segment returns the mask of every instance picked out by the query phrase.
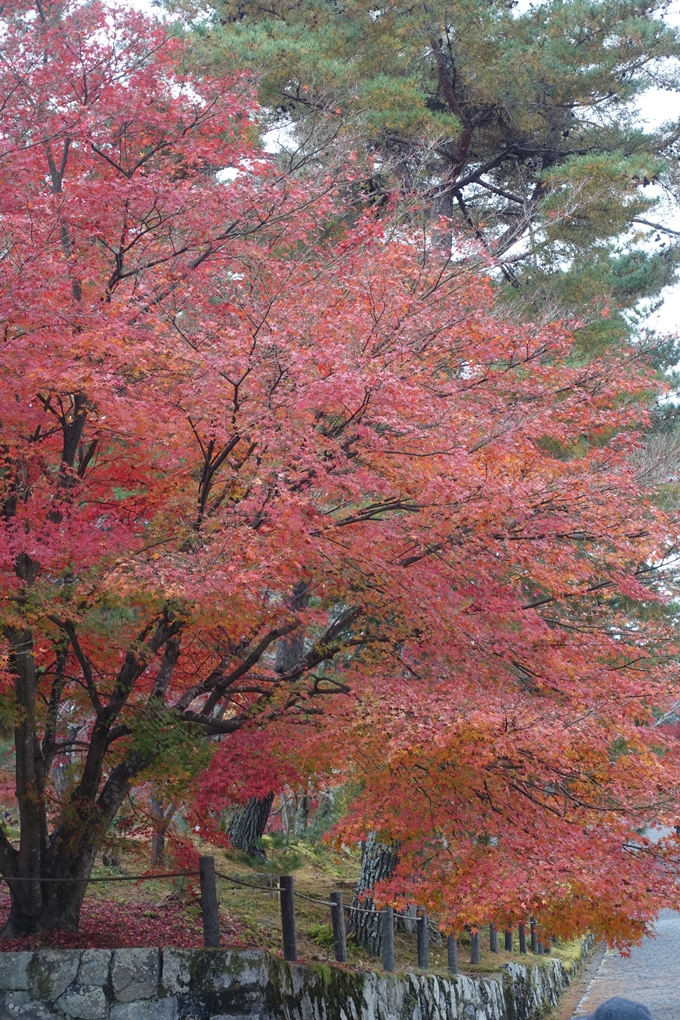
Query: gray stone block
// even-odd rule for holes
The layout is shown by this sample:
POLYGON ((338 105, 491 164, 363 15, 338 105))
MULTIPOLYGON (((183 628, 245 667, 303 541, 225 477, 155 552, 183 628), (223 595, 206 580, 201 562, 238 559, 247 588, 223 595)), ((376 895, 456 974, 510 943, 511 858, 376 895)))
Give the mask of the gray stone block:
POLYGON ((15 1010, 26 1005, 31 1001, 27 991, 20 991, 7 992, 3 995, 0 1004, 4 1008, 8 1008, 11 1010, 15 1010))
POLYGON ((59 1011, 79 1020, 104 1020, 107 1014, 107 1003, 105 994, 101 987, 87 987, 80 985, 71 985, 56 1002, 55 1006, 59 1011))
POLYGON ((260 992, 266 977, 263 963, 264 955, 260 950, 246 950, 206 949, 196 950, 163 948, 162 986, 166 994, 199 993, 218 992, 235 987, 240 989, 251 986, 260 992))
POLYGON ((76 978, 80 963, 81 952, 77 950, 39 950, 35 954, 28 968, 28 988, 34 998, 50 1002, 54 1002, 76 978))
POLYGON ((164 948, 162 954, 162 986, 166 994, 174 995, 189 992, 191 983, 190 966, 192 950, 164 948))
POLYGON ((2 952, 0 956, 0 991, 11 990, 26 990, 28 986, 28 979, 27 968, 33 956, 33 952, 2 952))
POLYGON ((44 1003, 31 999, 27 992, 23 991, 5 993, 0 1002, 0 1020, 59 1020, 56 1016, 44 1003))
POLYGON ((111 973, 115 997, 119 1002, 128 1003, 138 999, 148 999, 155 995, 158 987, 159 971, 159 949, 121 949, 114 951, 111 973))
POLYGON ((112 950, 94 949, 87 949, 82 952, 80 967, 78 972, 77 981, 78 985, 89 985, 102 987, 108 982, 112 950))
POLYGON ((175 1020, 176 1014, 176 1005, 173 998, 165 998, 159 1000, 139 1001, 124 1003, 118 1002, 111 1007, 110 1020, 175 1020))

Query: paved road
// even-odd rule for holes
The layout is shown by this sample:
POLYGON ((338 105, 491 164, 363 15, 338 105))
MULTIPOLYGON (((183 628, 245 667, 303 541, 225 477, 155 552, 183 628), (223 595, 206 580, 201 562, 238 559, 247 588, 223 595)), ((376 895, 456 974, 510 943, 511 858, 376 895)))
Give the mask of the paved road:
POLYGON ((633 949, 630 958, 621 957, 617 952, 607 952, 577 1009, 575 1019, 595 1010, 598 1005, 609 998, 618 995, 643 1003, 648 1006, 655 1020, 680 1020, 680 914, 665 909, 661 914, 656 927, 656 937, 644 939, 642 945, 633 949))

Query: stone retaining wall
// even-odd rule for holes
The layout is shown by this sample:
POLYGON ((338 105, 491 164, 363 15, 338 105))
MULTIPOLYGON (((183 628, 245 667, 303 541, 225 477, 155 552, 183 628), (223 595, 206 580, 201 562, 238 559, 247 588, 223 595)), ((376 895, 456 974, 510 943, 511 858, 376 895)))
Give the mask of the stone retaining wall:
POLYGON ((497 976, 472 978, 464 975, 446 978, 429 974, 378 974, 316 964, 290 964, 265 952, 238 950, 122 949, 110 951, 90 949, 0 953, 0 1020, 428 1020, 536 1020, 557 1002, 560 994, 570 981, 570 975, 559 960, 546 961, 546 965, 507 964, 497 976))

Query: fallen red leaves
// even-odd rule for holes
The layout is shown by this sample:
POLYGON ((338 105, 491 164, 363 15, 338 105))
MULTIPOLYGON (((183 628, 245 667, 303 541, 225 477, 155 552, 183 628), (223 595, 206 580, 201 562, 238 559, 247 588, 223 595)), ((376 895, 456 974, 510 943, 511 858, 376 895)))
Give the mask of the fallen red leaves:
MULTIPOLYGON (((2 941, 2 952, 29 950, 45 947, 56 948, 107 948, 165 946, 184 948, 199 948, 203 946, 203 933, 200 919, 188 916, 181 905, 172 902, 159 904, 150 901, 126 902, 93 898, 84 902, 80 918, 80 929, 76 932, 57 931, 2 941)), ((236 926, 223 917, 222 922, 223 937, 231 947, 245 944, 236 926)), ((10 900, 7 888, 0 889, 0 915, 4 918, 9 911, 10 900)))

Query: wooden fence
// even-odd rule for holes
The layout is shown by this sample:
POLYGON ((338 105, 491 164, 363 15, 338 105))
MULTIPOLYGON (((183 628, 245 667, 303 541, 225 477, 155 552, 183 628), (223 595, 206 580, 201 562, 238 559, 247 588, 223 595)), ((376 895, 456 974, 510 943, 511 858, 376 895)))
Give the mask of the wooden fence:
MULTIPOLYGON (((328 901, 295 892, 293 875, 280 876, 278 885, 273 887, 258 886, 215 871, 214 857, 200 857, 201 904, 206 948, 220 946, 218 904, 215 876, 237 884, 261 889, 268 893, 278 893, 280 900, 283 952, 284 960, 294 962, 298 959, 295 910, 296 897, 329 907, 335 959, 342 964, 347 962, 345 912, 365 909, 343 905, 342 892, 332 891, 328 901)), ((391 906, 381 910, 382 962, 384 971, 395 971, 394 942, 395 920, 400 917, 416 922, 418 969, 427 970, 429 965, 429 936, 426 908, 417 908, 416 917, 396 914, 391 906)), ((447 967, 451 974, 458 974, 458 944, 455 934, 447 937, 447 967)), ((480 961, 480 928, 470 925, 471 949, 470 963, 474 964, 480 961)), ((546 950, 544 944, 538 937, 538 926, 532 918, 530 924, 531 952, 541 956, 546 950)), ((489 947, 492 954, 499 951, 498 929, 492 923, 489 927, 489 947)), ((518 924, 519 954, 527 954, 526 926, 518 924)), ((513 952, 513 929, 505 928, 504 933, 504 951, 513 952)))
MULTIPOLYGON (((344 906, 341 891, 332 891, 328 901, 295 892, 293 876, 283 875, 276 886, 265 886, 217 872, 213 856, 200 856, 199 870, 158 873, 138 876, 110 876, 75 880, 87 883, 130 881, 136 882, 181 877, 200 877, 201 905, 205 947, 216 948, 220 946, 219 914, 216 881, 218 877, 231 883, 256 889, 264 893, 278 895, 280 900, 283 952, 284 959, 293 962, 298 959, 296 930, 295 901, 297 897, 328 907, 330 911, 335 959, 342 964, 347 962, 345 910, 363 912, 365 908, 344 906)), ((429 964, 429 935, 426 908, 417 907, 416 916, 396 914, 391 906, 381 910, 382 960, 384 971, 394 971, 394 938, 395 920, 401 917, 416 924, 418 967, 427 971, 429 964)), ((458 974, 458 947, 455 934, 447 937, 447 965, 450 973, 458 974)), ((480 962, 480 928, 471 924, 470 928, 471 950, 470 963, 475 964, 480 962)), ((538 924, 531 918, 530 923, 531 952, 540 955, 547 949, 538 936, 538 924)), ((521 922, 518 926, 519 954, 527 954, 526 926, 521 922)), ((489 927, 489 947, 491 952, 498 953, 498 930, 492 923, 489 927)), ((513 952, 513 930, 504 928, 504 950, 513 952)), ((39 882, 70 882, 74 880, 46 878, 39 882)), ((35 880, 30 878, 19 877, 10 879, 11 883, 35 880)))

